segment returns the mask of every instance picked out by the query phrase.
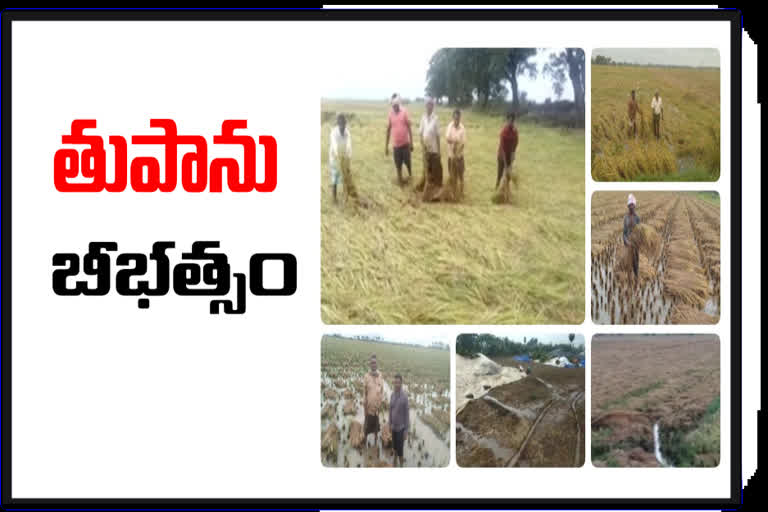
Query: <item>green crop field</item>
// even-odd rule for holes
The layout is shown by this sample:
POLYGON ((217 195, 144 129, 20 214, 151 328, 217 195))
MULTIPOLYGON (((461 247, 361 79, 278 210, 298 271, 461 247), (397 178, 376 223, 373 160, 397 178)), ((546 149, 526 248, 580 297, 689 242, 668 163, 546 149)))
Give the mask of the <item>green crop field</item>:
MULTIPOLYGON (((467 132, 465 198, 461 204, 422 204, 410 186, 397 187, 391 149, 388 157, 383 153, 389 105, 385 102, 322 102, 322 306, 322 321, 331 324, 568 324, 584 322, 585 178, 585 137, 582 129, 551 128, 521 120, 518 124, 520 141, 515 162, 521 182, 511 204, 491 204, 496 178, 496 154, 503 117, 468 111, 462 117, 467 132), (329 136, 337 112, 348 114, 352 140, 352 172, 366 208, 345 204, 333 205, 327 156, 329 136)), ((415 183, 423 172, 417 126, 425 105, 417 103, 407 105, 414 133, 413 174, 415 183)), ((444 135, 452 109, 438 106, 443 154, 444 179, 448 179, 444 135)))
POLYGON ((599 181, 717 181, 720 171, 720 69, 674 68, 607 65, 592 64, 592 176, 599 181), (663 101, 663 120, 661 124, 661 139, 657 141, 653 134, 650 102, 657 88, 663 101), (630 137, 627 110, 631 89, 637 89, 637 100, 641 114, 638 118, 638 138, 630 137))

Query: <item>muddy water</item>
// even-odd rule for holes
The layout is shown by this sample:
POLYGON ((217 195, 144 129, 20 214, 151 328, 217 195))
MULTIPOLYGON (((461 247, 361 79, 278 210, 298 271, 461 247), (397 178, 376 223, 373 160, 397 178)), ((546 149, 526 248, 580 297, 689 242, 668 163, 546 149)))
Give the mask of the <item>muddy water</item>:
POLYGON ((456 425, 457 431, 460 431, 472 441, 482 447, 489 449, 493 454, 496 460, 504 461, 505 462, 512 459, 516 455, 516 450, 501 446, 496 439, 489 437, 479 435, 466 427, 457 420, 456 425))
MULTIPOLYGON (((665 299, 663 295, 663 280, 664 270, 663 263, 659 262, 656 267, 657 277, 646 281, 638 290, 631 290, 627 282, 616 278, 614 266, 599 264, 593 261, 592 266, 592 282, 594 286, 592 302, 592 310, 593 320, 599 324, 614 324, 627 323, 650 324, 663 324, 668 323, 672 305, 671 301, 665 299), (629 310, 629 303, 635 304, 631 314, 629 310)), ((616 262, 618 249, 613 248, 610 253, 609 261, 616 262)), ((666 242, 662 240, 662 251, 666 242)))
MULTIPOLYGON (((354 381, 362 381, 363 374, 356 378, 342 379, 332 379, 323 373, 322 382, 326 386, 321 394, 321 410, 329 403, 333 404, 333 415, 321 419, 321 427, 323 432, 332 422, 336 423, 340 431, 338 453, 334 460, 329 460, 326 454, 322 454, 323 465, 339 467, 366 467, 377 466, 383 463, 394 464, 392 448, 384 448, 380 434, 374 445, 374 435, 369 435, 362 449, 352 448, 349 439, 349 429, 354 420, 364 426, 364 412, 362 408, 362 398, 357 392, 353 391, 356 407, 354 415, 345 415, 343 410, 346 400, 343 396, 345 389, 353 389, 354 381), (323 393, 327 389, 333 389, 339 396, 337 400, 326 399, 323 393), (344 386, 336 387, 336 380, 341 380, 344 386)), ((405 467, 443 467, 448 465, 450 457, 450 445, 449 428, 442 440, 419 416, 441 408, 433 403, 436 398, 449 398, 448 390, 441 393, 434 389, 429 389, 423 393, 409 393, 407 384, 404 388, 409 396, 411 430, 404 447, 405 467)), ((384 394, 386 401, 390 399, 392 391, 390 384, 384 381, 384 394)), ((388 414, 381 412, 379 418, 381 428, 388 420, 388 414)))

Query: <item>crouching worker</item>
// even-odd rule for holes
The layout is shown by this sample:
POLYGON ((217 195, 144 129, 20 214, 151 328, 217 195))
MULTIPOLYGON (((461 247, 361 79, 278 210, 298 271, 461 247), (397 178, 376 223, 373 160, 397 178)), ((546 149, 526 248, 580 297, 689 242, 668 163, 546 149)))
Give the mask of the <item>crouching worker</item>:
POLYGON ((501 131, 499 145, 497 155, 497 169, 496 192, 493 197, 493 202, 498 203, 506 203, 511 200, 510 181, 514 182, 516 189, 518 186, 518 178, 517 174, 513 169, 513 165, 518 144, 518 131, 515 125, 515 113, 511 111, 507 113, 505 124, 501 131))
POLYGON ((346 125, 346 117, 342 114, 338 114, 336 124, 331 131, 330 139, 329 158, 329 163, 331 178, 331 185, 334 203, 337 203, 337 186, 341 182, 344 192, 345 200, 351 198, 356 200, 358 198, 357 191, 354 184, 351 171, 351 154, 352 150, 351 135, 346 125))
POLYGON ((391 396, 390 400, 389 423, 392 430, 392 440, 394 452, 394 467, 403 467, 404 459, 404 446, 410 425, 409 418, 409 406, 407 394, 402 388, 402 377, 399 373, 394 376, 394 390, 391 396))

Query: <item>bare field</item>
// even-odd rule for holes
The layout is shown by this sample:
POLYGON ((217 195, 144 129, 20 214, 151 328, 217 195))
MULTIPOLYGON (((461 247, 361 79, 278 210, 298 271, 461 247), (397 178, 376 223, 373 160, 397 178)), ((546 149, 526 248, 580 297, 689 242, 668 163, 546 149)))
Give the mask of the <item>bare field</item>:
POLYGON ((592 459, 595 466, 716 466, 719 462, 719 432, 720 344, 715 335, 596 335, 592 344, 592 459))

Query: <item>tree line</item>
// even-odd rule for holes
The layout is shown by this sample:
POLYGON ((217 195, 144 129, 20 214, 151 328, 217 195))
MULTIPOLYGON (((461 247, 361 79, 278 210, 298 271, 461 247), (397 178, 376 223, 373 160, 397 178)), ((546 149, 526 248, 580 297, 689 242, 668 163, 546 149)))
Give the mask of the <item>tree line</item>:
POLYGON ((498 337, 491 334, 461 334, 457 337, 456 348, 457 354, 465 356, 473 356, 478 353, 491 357, 497 355, 515 356, 520 355, 527 355, 536 360, 546 360, 551 358, 552 354, 563 355, 569 358, 579 355, 585 348, 581 345, 574 345, 575 334, 568 334, 568 343, 554 344, 540 344, 536 337, 528 338, 524 337, 522 342, 517 342, 505 337, 498 337))
POLYGON ((442 98, 447 98, 449 105, 462 106, 477 104, 483 107, 494 101, 505 101, 511 91, 513 107, 517 108, 525 93, 519 89, 518 78, 524 76, 534 79, 540 74, 551 80, 554 94, 558 100, 563 94, 566 82, 570 82, 574 92, 574 104, 583 113, 585 88, 585 58, 583 50, 576 48, 566 48, 558 52, 550 52, 549 59, 541 68, 531 59, 538 53, 550 50, 531 48, 445 48, 436 52, 430 60, 427 75, 426 93, 441 102, 442 98))
POLYGON ((664 64, 638 63, 618 61, 614 61, 611 57, 599 55, 597 55, 591 59, 591 63, 595 65, 629 66, 638 67, 676 68, 710 69, 719 69, 718 67, 710 66, 694 66, 679 64, 664 64))

